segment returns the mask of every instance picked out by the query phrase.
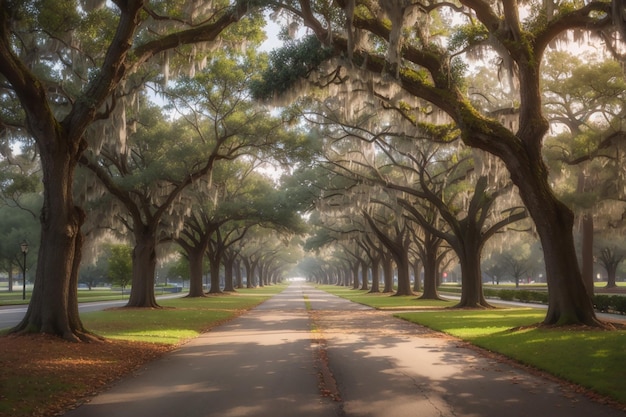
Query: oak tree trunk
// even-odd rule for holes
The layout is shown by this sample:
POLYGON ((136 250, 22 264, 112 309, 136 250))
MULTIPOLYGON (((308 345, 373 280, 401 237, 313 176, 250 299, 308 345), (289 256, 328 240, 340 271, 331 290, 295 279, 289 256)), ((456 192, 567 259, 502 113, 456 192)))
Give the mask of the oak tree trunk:
POLYGON ((455 306, 458 308, 489 308, 493 307, 487 301, 484 296, 482 281, 482 275, 480 262, 481 256, 480 242, 466 242, 463 246, 462 250, 456 252, 459 258, 462 278, 462 290, 460 302, 455 306))
POLYGON ((397 254, 394 258, 396 263, 398 279, 398 284, 397 289, 395 295, 398 296, 413 295, 410 279, 409 268, 409 263, 408 256, 406 252, 402 252, 397 254))
POLYGON ((393 262, 390 256, 386 255, 382 258, 383 271, 384 287, 382 293, 393 293, 393 262))
POLYGON ((618 263, 613 263, 609 265, 606 265, 607 275, 607 283, 606 288, 617 288, 616 279, 618 263))
POLYGON ((437 278, 438 264, 438 251, 441 240, 426 231, 426 236, 424 240, 424 257, 423 261, 424 277, 423 293, 420 299, 437 300, 441 299, 438 293, 438 282, 437 278))
POLYGON ((81 259, 82 235, 80 230, 85 218, 85 213, 78 207, 74 206, 72 190, 74 174, 78 159, 71 157, 68 150, 59 145, 53 152, 42 152, 41 159, 44 187, 44 202, 41 215, 41 233, 36 276, 32 295, 27 312, 22 321, 11 332, 37 332, 53 334, 74 341, 89 339, 89 336, 79 317, 77 300, 78 267, 81 259))
POLYGON ((243 280, 241 264, 241 260, 237 259, 234 264, 235 278, 236 284, 236 288, 240 289, 243 288, 243 280))
POLYGON ((235 292, 233 274, 234 259, 227 257, 225 257, 224 262, 225 279, 225 283, 224 292, 235 292))
POLYGON ((371 264, 372 284, 369 292, 372 293, 379 293, 380 291, 379 283, 380 281, 380 262, 379 258, 373 258, 371 264))
POLYGON ((368 269, 367 264, 365 261, 361 261, 361 270, 362 276, 361 290, 369 291, 369 284, 368 269))
POLYGON ((617 264, 611 264, 606 270, 607 275, 606 288, 617 288, 617 284, 616 280, 617 274, 617 264))
POLYGON ((213 259, 210 259, 210 288, 208 292, 211 294, 221 294, 222 292, 220 285, 220 278, 219 276, 220 264, 213 259))
POLYGON ((594 296, 594 276, 593 272, 594 262, 593 246, 594 222, 592 213, 587 212, 582 217, 582 236, 581 261, 582 259, 581 271, 584 283, 588 293, 590 296, 594 296))
POLYGON ((351 271, 352 281, 352 288, 355 289, 359 289, 359 263, 360 262, 356 261, 353 266, 351 271))
POLYGON ((190 247, 187 254, 190 272, 190 285, 188 297, 206 297, 203 285, 203 263, 205 250, 201 247, 190 247))
POLYGON ((413 272, 414 278, 413 291, 416 292, 420 292, 421 290, 421 262, 419 258, 416 258, 413 263, 413 272))
POLYGON ((160 308, 156 300, 154 288, 157 256, 156 255, 156 235, 152 232, 151 228, 145 228, 135 223, 135 245, 132 255, 132 283, 131 292, 127 307, 153 308, 160 308))
POLYGON ((595 326, 602 325, 596 317, 591 298, 583 281, 581 271, 577 261, 577 255, 573 236, 574 216, 571 210, 556 198, 548 182, 547 169, 542 161, 540 149, 533 149, 529 147, 520 147, 513 158, 509 157, 504 159, 513 181, 517 185, 520 195, 536 226, 544 252, 549 298, 548 310, 544 321, 545 325, 564 325, 583 324, 595 326))

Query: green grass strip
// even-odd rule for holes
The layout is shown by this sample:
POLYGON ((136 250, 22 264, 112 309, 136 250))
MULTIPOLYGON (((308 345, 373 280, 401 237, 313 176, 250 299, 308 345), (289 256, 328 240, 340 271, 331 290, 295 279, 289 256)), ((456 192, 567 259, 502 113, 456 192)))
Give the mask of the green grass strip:
POLYGON ((285 289, 286 285, 275 285, 252 289, 239 289, 236 293, 198 298, 178 298, 159 301, 163 309, 130 309, 122 308, 81 314, 82 323, 91 331, 106 338, 158 343, 173 344, 195 337, 214 326, 234 317, 246 310, 252 308, 285 289))
POLYGON ((319 285, 317 288, 349 300, 355 302, 383 310, 402 310, 425 309, 453 306, 457 302, 442 300, 420 300, 419 295, 403 296, 396 296, 389 293, 370 293, 365 290, 357 290, 347 287, 343 287, 331 285, 319 285))

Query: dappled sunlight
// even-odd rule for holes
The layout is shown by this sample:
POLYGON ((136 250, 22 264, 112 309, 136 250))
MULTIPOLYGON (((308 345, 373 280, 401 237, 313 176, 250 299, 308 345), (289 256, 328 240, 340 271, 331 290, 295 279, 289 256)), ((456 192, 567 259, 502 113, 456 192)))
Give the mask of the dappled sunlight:
MULTIPOLYGON (((590 414, 584 409, 590 404, 577 396, 564 395, 564 387, 552 381, 531 375, 488 356, 477 355, 475 351, 458 340, 410 323, 404 320, 395 320, 383 311, 355 312, 314 311, 312 315, 322 339, 326 340, 329 367, 338 375, 346 415, 373 416, 434 415, 457 415, 477 417, 502 415, 505 409, 508 416, 547 415, 565 417, 590 414)), ((397 313, 401 317, 409 316, 419 323, 424 316, 443 327, 446 332, 474 334, 474 339, 488 340, 496 335, 505 344, 514 346, 529 333, 537 332, 536 324, 543 313, 524 308, 520 309, 484 311, 450 310, 438 312, 397 313)), ((556 355, 562 354, 567 342, 563 342, 563 346, 549 353, 556 355)), ((538 342, 535 356, 542 354, 542 344, 538 342)))
POLYGON ((611 352, 608 350, 604 349, 602 350, 598 350, 591 354, 593 355, 590 356, 600 358, 605 358, 609 357, 611 352))
POLYGON ((361 399, 352 401, 345 407, 349 415, 366 416, 375 416, 386 415, 391 416, 402 415, 429 416, 438 415, 443 416, 450 415, 454 415, 454 411, 449 408, 446 403, 439 398, 430 398, 417 399, 413 396, 404 396, 393 393, 386 393, 384 392, 379 394, 379 398, 361 399), (394 399, 394 402, 389 401, 390 397, 394 399))
MULTIPOLYGON (((295 288, 237 318, 198 336, 155 363, 137 373, 67 417, 102 417, 169 416, 184 415, 196 417, 220 416, 327 417, 339 415, 368 417, 443 416, 483 417, 502 415, 505 406, 507 416, 549 415, 553 417, 570 417, 574 415, 595 415, 587 412, 586 403, 562 395, 562 387, 551 381, 528 374, 488 356, 479 355, 459 340, 391 316, 389 312, 379 311, 321 293, 310 287, 295 288)), ((509 345, 517 345, 530 332, 542 339, 546 334, 544 329, 528 328, 513 331, 498 323, 503 312, 489 311, 486 318, 475 316, 473 312, 457 311, 456 320, 446 317, 448 328, 460 332, 473 322, 492 321, 491 334, 474 338, 487 341, 494 337, 509 345)), ((515 322, 535 319, 523 310, 504 312, 515 322)), ((545 357, 561 354, 569 342, 562 340, 558 350, 545 353, 545 357)), ((537 342, 532 349, 539 353, 543 342, 537 342)), ((597 358, 604 357, 606 351, 597 350, 597 358)), ((416 315, 440 314, 420 312, 416 315)))

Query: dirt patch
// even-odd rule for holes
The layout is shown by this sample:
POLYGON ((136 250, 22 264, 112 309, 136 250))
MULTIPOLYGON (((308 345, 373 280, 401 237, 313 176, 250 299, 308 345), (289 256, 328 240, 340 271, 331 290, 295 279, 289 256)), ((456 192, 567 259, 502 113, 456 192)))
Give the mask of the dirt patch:
POLYGON ((7 336, 0 338, 0 413, 0 417, 32 417, 60 415, 104 388, 114 381, 132 372, 148 362, 175 348, 171 345, 110 340, 94 343, 77 343, 69 342, 53 336, 38 334, 34 335, 7 336))

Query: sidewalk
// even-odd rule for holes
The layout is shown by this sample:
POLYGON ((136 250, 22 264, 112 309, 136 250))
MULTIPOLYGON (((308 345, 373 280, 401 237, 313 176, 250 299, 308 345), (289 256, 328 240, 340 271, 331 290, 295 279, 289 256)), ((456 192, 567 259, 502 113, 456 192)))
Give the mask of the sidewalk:
POLYGON ((623 412, 590 401, 555 382, 528 374, 517 368, 483 356, 453 339, 392 317, 389 312, 377 311, 312 288, 303 283, 294 283, 287 290, 240 317, 203 335, 163 358, 148 365, 138 373, 122 381, 65 416, 70 417, 224 417, 246 416, 257 417, 496 417, 547 416, 551 417, 626 416, 623 412), (306 311, 305 300, 312 310, 306 311))
POLYGON ((455 339, 392 317, 390 312, 372 310, 347 312, 340 307, 347 301, 333 300, 333 296, 308 287, 303 293, 311 300, 316 327, 325 339, 329 366, 333 373, 342 399, 342 408, 346 416, 373 417, 453 417, 517 417, 540 416, 553 417, 626 416, 624 412, 593 402, 559 383, 527 373, 520 368, 482 355, 455 339))
POLYGON ((195 417, 216 416, 223 417, 250 416, 293 417, 297 416, 328 417, 335 416, 335 406, 330 400, 319 395, 317 374, 315 370, 311 344, 311 328, 300 286, 291 286, 287 290, 267 301, 255 309, 193 340, 167 356, 148 365, 137 374, 118 383, 108 391, 99 395, 77 409, 65 414, 66 417, 195 417))

